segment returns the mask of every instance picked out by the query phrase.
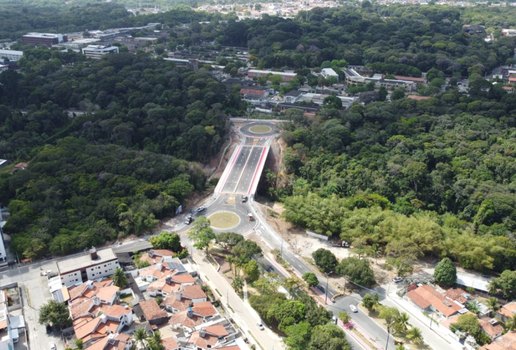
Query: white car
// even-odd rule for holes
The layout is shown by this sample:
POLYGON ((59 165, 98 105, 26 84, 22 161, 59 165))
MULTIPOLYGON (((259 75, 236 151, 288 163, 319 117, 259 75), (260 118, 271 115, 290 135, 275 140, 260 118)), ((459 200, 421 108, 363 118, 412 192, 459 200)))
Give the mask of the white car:
POLYGON ((262 322, 258 322, 260 323, 257 323, 258 328, 263 331, 264 330, 264 326, 263 326, 262 322))
POLYGON ((51 350, 57 350, 57 348, 56 344, 51 342, 49 345, 50 349, 51 350))
POLYGON ((350 310, 354 313, 357 313, 358 311, 358 310, 356 306, 352 304, 349 305, 350 310))

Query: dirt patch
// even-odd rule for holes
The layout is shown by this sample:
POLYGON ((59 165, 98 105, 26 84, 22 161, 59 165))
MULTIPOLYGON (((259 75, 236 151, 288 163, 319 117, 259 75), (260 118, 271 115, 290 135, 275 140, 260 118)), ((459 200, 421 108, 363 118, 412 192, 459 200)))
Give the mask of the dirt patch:
POLYGON ((228 229, 236 226, 240 223, 240 219, 238 215, 232 212, 226 211, 217 211, 208 217, 209 220, 212 227, 216 229, 228 229))

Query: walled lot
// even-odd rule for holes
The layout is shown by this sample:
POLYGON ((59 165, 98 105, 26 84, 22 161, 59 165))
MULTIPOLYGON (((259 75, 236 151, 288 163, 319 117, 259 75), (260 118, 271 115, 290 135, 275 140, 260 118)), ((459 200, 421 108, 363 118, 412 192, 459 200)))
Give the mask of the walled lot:
POLYGON ((58 336, 48 335, 47 336, 45 326, 39 324, 39 309, 52 298, 48 288, 47 277, 40 275, 41 270, 48 270, 57 271, 57 266, 55 261, 44 261, 28 265, 24 265, 10 269, 0 271, 0 285, 7 285, 11 283, 17 282, 21 290, 23 302, 23 316, 24 314, 29 340, 29 348, 34 349, 47 348, 51 342, 56 344, 58 349, 64 349, 64 344, 58 336))

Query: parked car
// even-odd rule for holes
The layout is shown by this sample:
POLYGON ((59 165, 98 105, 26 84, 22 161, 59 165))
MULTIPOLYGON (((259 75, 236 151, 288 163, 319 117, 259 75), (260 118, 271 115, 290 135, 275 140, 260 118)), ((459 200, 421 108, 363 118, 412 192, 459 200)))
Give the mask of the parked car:
POLYGON ((395 276, 393 280, 395 283, 399 283, 403 281, 403 277, 397 276, 396 277, 395 276))
POLYGON ((357 313, 358 311, 358 310, 356 306, 352 304, 349 305, 350 310, 354 313, 357 313))
POLYGON ((51 342, 50 344, 49 342, 49 346, 50 350, 57 350, 57 348, 56 344, 51 342))
POLYGON ((264 327, 262 322, 258 322, 257 325, 260 330, 264 330, 264 327))
POLYGON ((204 206, 200 206, 202 207, 197 207, 199 208, 195 209, 195 213, 199 213, 198 214, 203 212, 206 211, 207 208, 204 206))
POLYGON ((193 220, 193 217, 190 215, 188 215, 185 219, 184 223, 187 225, 191 224, 193 220))
POLYGON ((248 196, 243 195, 241 199, 241 202, 244 203, 248 201, 248 196))

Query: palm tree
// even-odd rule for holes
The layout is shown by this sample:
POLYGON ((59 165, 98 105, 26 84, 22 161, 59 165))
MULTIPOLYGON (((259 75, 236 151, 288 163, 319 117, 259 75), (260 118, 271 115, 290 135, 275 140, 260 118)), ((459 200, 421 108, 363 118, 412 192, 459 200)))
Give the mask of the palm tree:
POLYGON ((492 312, 494 314, 499 308, 499 306, 498 299, 494 297, 490 297, 492 298, 487 299, 487 304, 489 308, 492 312))
POLYGON ((404 334, 407 330, 408 326, 409 318, 408 314, 402 312, 396 318, 394 322, 394 328, 396 332, 400 334, 404 334))
POLYGON ((148 348, 147 347, 146 341, 147 335, 147 333, 145 329, 143 328, 137 328, 134 333, 133 336, 137 345, 141 345, 137 348, 144 349, 148 348))
POLYGON ((516 329, 516 315, 513 315, 512 317, 508 319, 505 323, 505 329, 508 331, 515 331, 516 329))
POLYGON ((151 350, 164 350, 164 345, 163 347, 161 340, 162 342, 161 336, 159 331, 155 331, 153 334, 147 337, 148 349, 151 350))
POLYGON ((126 287, 127 285, 127 278, 124 272, 121 268, 116 268, 112 280, 113 278, 113 283, 116 287, 117 286, 122 289, 126 287))
POLYGON ((421 345, 423 344, 423 340, 422 333, 420 329, 416 327, 411 327, 407 332, 406 337, 415 344, 417 345, 421 345))

